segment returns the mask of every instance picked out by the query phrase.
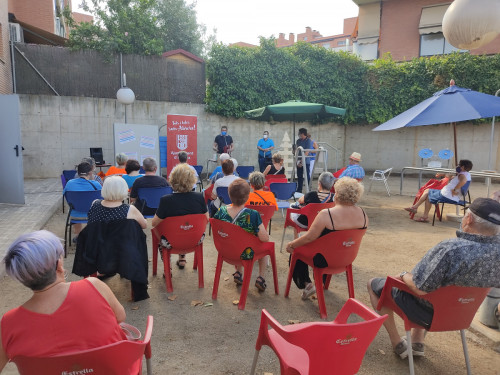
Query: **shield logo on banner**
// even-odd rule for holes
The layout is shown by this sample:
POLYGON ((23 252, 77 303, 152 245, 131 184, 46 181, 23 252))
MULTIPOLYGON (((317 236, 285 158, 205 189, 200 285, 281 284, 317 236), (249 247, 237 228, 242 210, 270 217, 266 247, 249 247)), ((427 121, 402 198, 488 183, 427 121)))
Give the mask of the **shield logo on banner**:
POLYGON ((184 150, 187 148, 188 136, 186 135, 177 134, 177 146, 179 150, 184 150))

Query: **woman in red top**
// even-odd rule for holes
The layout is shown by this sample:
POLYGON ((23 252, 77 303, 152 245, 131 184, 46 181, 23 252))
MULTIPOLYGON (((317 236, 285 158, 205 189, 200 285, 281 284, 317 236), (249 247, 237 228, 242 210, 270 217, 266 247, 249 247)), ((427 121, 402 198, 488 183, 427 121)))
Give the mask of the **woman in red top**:
POLYGON ((11 310, 2 317, 0 324, 0 373, 8 361, 19 355, 43 357, 70 352, 90 349, 127 339, 119 324, 124 321, 126 316, 124 309, 107 285, 94 277, 74 282, 66 282, 63 265, 63 248, 59 239, 49 231, 38 231, 20 236, 10 247, 3 260, 8 274, 33 291, 32 297, 21 306, 11 310))

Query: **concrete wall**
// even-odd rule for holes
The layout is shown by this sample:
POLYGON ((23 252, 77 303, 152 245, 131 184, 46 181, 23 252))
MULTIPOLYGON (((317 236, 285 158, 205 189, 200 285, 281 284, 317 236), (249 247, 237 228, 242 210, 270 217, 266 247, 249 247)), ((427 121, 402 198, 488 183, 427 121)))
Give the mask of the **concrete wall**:
MULTIPOLYGON (((25 150, 23 154, 25 178, 58 177, 62 170, 72 168, 85 156, 89 156, 89 147, 102 147, 105 161, 114 161, 113 140, 113 123, 124 121, 124 106, 111 99, 75 97, 61 97, 37 95, 20 95, 22 140, 25 150)), ((296 125, 296 131, 301 127, 307 127, 316 141, 326 142, 343 151, 339 166, 343 164, 353 151, 361 152, 363 160, 362 165, 368 170, 392 167, 397 171, 406 166, 420 166, 420 160, 417 155, 420 149, 426 147, 433 149, 436 153, 443 148, 453 148, 452 128, 448 125, 428 126, 381 132, 371 132, 374 126, 342 125, 332 123, 315 126, 305 123, 296 125)), ((293 123, 280 123, 272 124, 241 119, 224 118, 206 112, 202 104, 135 101, 127 110, 127 118, 129 123, 165 125, 167 114, 197 115, 198 119, 198 164, 206 165, 206 160, 213 155, 212 144, 222 125, 226 125, 235 141, 235 150, 233 155, 241 165, 257 165, 257 156, 256 144, 264 130, 269 130, 271 138, 279 145, 286 131, 292 139, 293 123)), ((491 124, 459 124, 457 128, 459 157, 472 159, 475 171, 487 168, 491 124)), ((500 123, 495 133, 494 160, 494 169, 500 170, 500 155, 497 151, 500 135, 500 123)), ((329 168, 335 168, 333 153, 331 153, 329 168)), ((159 135, 167 135, 165 126, 159 135)))

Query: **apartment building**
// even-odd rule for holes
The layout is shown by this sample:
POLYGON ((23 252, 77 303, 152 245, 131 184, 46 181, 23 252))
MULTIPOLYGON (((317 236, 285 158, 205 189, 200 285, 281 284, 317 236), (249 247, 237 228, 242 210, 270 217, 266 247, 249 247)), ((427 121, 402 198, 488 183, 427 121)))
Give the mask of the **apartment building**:
POLYGON ((8 94, 12 93, 12 75, 10 58, 9 43, 9 33, 8 10, 8 0, 0 0, 0 94, 8 94))
MULTIPOLYGON (((381 57, 386 53, 390 53, 395 61, 409 60, 416 57, 448 54, 458 50, 445 40, 442 30, 442 20, 445 13, 452 1, 434 0, 353 0, 359 7, 358 24, 353 36, 353 51, 364 60, 371 60, 381 57)), ((468 52, 472 54, 494 54, 500 52, 500 37, 497 37, 494 41, 483 47, 468 52)))

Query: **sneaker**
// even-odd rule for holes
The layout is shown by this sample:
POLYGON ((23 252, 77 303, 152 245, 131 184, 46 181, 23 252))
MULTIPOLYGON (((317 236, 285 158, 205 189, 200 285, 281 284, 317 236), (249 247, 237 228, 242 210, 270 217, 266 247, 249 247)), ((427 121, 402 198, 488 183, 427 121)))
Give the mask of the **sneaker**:
POLYGON ((302 297, 300 297, 304 300, 306 300, 310 297, 316 293, 316 289, 314 285, 311 283, 309 284, 308 284, 302 293, 302 297))
POLYGON ((424 353, 425 345, 426 344, 420 343, 412 343, 412 353, 414 357, 421 357, 425 356, 425 351, 424 353))
POLYGON ((400 356, 401 359, 404 359, 408 357, 407 344, 406 340, 404 339, 399 343, 397 344, 395 348, 393 348, 394 353, 399 356, 400 356))

